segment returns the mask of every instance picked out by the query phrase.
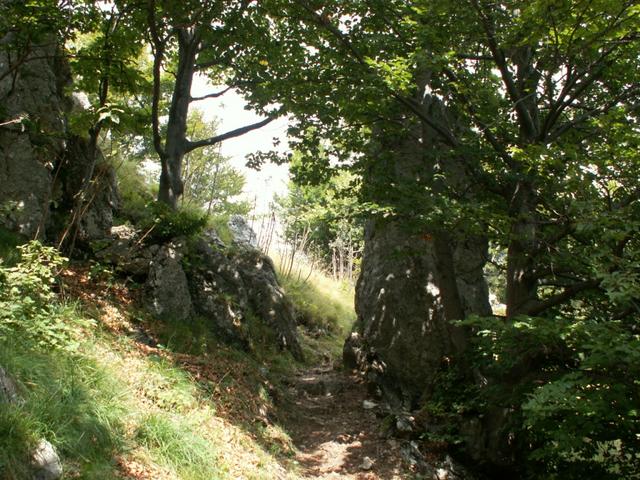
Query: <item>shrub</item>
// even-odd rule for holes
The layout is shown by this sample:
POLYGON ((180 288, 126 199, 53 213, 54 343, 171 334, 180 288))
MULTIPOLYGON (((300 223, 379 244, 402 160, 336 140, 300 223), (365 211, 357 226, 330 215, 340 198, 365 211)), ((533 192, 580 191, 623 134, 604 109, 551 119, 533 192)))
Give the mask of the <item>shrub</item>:
POLYGON ((141 223, 141 227, 143 231, 149 231, 148 239, 157 242, 163 242, 178 237, 192 237, 202 232, 207 225, 207 216, 198 210, 187 209, 181 210, 174 210, 164 203, 158 202, 154 202, 149 207, 150 216, 144 219, 141 223))
POLYGON ((54 248, 45 246, 35 240, 17 247, 20 253, 20 261, 13 267, 0 266, 0 336, 16 338, 46 347, 74 348, 74 323, 64 317, 70 317, 79 321, 73 313, 73 309, 54 301, 56 296, 53 288, 57 274, 66 260, 54 248))
MULTIPOLYGON (((520 420, 518 436, 530 451, 526 468, 528 478, 571 479, 591 478, 608 479, 636 479, 640 478, 640 401, 640 337, 623 322, 605 319, 583 318, 569 318, 559 315, 555 318, 538 318, 524 317, 509 321, 493 318, 474 318, 461 323, 472 326, 477 334, 473 359, 474 366, 493 379, 492 386, 481 391, 485 405, 489 406, 506 401, 518 411, 516 417, 520 420)), ((450 399, 452 404, 461 399, 450 399)))

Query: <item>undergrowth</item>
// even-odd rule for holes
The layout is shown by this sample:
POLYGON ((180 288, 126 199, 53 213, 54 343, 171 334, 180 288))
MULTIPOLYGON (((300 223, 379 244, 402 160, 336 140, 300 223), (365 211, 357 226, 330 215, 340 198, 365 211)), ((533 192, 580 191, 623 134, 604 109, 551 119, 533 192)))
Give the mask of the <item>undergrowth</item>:
POLYGON ((302 326, 302 344, 305 356, 312 363, 317 363, 320 356, 335 362, 339 362, 342 354, 343 342, 351 330, 355 321, 354 300, 354 289, 352 284, 335 280, 320 270, 315 270, 303 260, 298 261, 296 268, 286 274, 282 271, 280 258, 275 255, 275 264, 279 274, 279 279, 287 295, 295 307, 298 324, 302 326))
MULTIPOLYGON (((22 260, 14 267, 0 266, 0 278, 5 282, 0 290, 0 300, 10 306, 0 319, 0 365, 16 383, 20 401, 2 404, 0 410, 0 480, 19 480, 31 477, 29 458, 36 444, 43 438, 53 444, 61 457, 65 478, 104 479, 175 479, 204 480, 232 478, 265 479, 282 476, 281 457, 291 448, 281 441, 281 432, 267 417, 271 405, 268 382, 260 372, 258 362, 249 362, 244 354, 212 343, 198 348, 200 355, 178 352, 176 344, 152 347, 139 342, 130 332, 145 328, 140 313, 128 310, 109 291, 117 287, 97 280, 87 283, 89 271, 61 271, 63 260, 51 249, 32 242, 23 248, 22 260), (72 302, 61 298, 56 273, 63 273, 64 280, 86 276, 81 283, 88 292, 89 303, 72 302)), ((75 285, 65 285, 66 294, 73 297, 75 285)))
MULTIPOLYGON (((32 241, 5 255, 14 261, 0 264, 0 365, 16 383, 20 402, 4 403, 0 409, 0 480, 18 480, 31 477, 29 457, 42 438, 52 443, 60 455, 66 478, 103 479, 175 479, 202 480, 233 478, 259 479, 298 478, 292 457, 295 450, 286 432, 274 422, 278 382, 301 366, 286 352, 279 351, 259 322, 248 322, 253 346, 251 353, 221 345, 202 320, 186 324, 170 323, 155 324, 125 296, 132 294, 115 276, 96 274, 96 266, 71 266, 53 249, 32 241)), ((291 296, 303 325, 302 340, 309 362, 338 358, 343 340, 353 318, 351 291, 316 273, 307 283, 284 278, 284 287, 291 296)))

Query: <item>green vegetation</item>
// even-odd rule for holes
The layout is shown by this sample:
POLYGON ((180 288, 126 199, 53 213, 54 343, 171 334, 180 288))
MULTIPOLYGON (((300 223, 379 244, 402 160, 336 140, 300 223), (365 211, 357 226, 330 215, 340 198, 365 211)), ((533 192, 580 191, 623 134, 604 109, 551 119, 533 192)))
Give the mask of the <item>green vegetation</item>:
POLYGON ((343 281, 337 281, 322 271, 313 269, 309 262, 298 259, 296 268, 288 276, 281 271, 282 259, 276 258, 276 265, 280 272, 279 278, 287 295, 295 306, 297 323, 303 327, 300 331, 303 337, 302 343, 306 358, 311 363, 316 363, 320 360, 330 360, 337 363, 341 361, 343 342, 351 330, 355 321, 355 313, 353 305, 354 297, 354 288, 350 283, 343 281))
POLYGON ((318 183, 318 179, 306 178, 303 164, 300 159, 300 155, 294 155, 291 166, 293 178, 287 196, 278 199, 279 212, 285 227, 285 239, 294 247, 315 259, 325 269, 331 271, 333 278, 353 282, 357 278, 364 240, 362 209, 359 205, 357 193, 359 183, 356 176, 346 171, 340 172, 328 180, 318 183))
MULTIPOLYGON (((315 276, 292 272, 296 248, 314 255, 337 277, 353 278, 363 248, 361 214, 371 220, 371 240, 390 238, 433 277, 445 345, 453 345, 434 370, 434 385, 419 385, 424 414, 447 419, 446 440, 459 445, 461 436, 452 423, 467 414, 482 422, 497 408, 507 412, 518 474, 535 478, 637 478, 640 467, 639 411, 640 215, 639 191, 640 165, 640 6, 632 0, 511 0, 507 2, 428 0, 206 2, 133 1, 33 0, 0 2, 0 19, 4 60, 0 78, 17 84, 23 64, 41 54, 39 44, 58 45, 56 56, 66 57, 75 89, 89 95, 89 109, 59 121, 87 139, 92 163, 65 214, 77 228, 98 168, 98 145, 112 144, 111 164, 118 166, 123 203, 119 221, 132 223, 152 242, 193 235, 248 207, 235 199, 244 181, 219 154, 218 145, 287 115, 291 154, 256 152, 250 163, 291 161, 297 183, 282 203, 288 239, 295 247, 281 274, 297 308, 311 358, 323 351, 333 359, 352 318, 348 291, 315 276), (235 88, 265 120, 220 134, 193 109, 192 84, 197 75, 235 88), (487 318, 484 299, 484 279, 468 273, 483 268, 488 244, 498 260, 484 271, 507 309, 487 318), (161 167, 154 187, 139 173, 138 166, 154 156, 161 167)), ((212 390, 181 374, 180 355, 211 354, 215 344, 200 325, 159 327, 164 342, 152 355, 171 360, 157 377, 150 374, 156 360, 147 355, 131 360, 136 344, 128 335, 100 330, 55 280, 65 263, 55 251, 34 242, 18 248, 20 240, 0 229, 0 353, 26 401, 0 411, 3 469, 19 477, 26 453, 44 435, 59 447, 71 475, 108 479, 134 461, 156 469, 154 476, 237 475, 230 465, 205 469, 219 453, 204 451, 209 433, 195 432, 195 425, 169 413, 175 402, 206 424, 214 421, 214 406, 200 394, 212 390), (148 384, 130 374, 132 363, 155 379, 148 384), (140 394, 124 399, 112 394, 130 389, 140 394), (193 452, 178 446, 193 443, 193 452)), ((271 350, 268 334, 249 318, 257 353, 252 370, 266 364, 284 370, 290 359, 271 350)), ((0 126, 33 142, 50 134, 40 118, 6 118, 2 106, 0 126)), ((390 314, 390 340, 405 319, 390 314)), ((251 452, 268 464, 272 459, 253 444, 251 452)), ((206 95, 217 98, 228 88, 206 95)))
POLYGON ((547 474, 549 478, 578 479, 587 477, 639 479, 640 463, 637 433, 640 427, 640 416, 637 409, 640 404, 640 391, 638 383, 640 352, 640 339, 631 333, 623 322, 607 319, 587 318, 571 320, 558 317, 553 319, 522 318, 512 323, 491 319, 472 319, 464 322, 478 331, 475 365, 493 379, 502 379, 493 389, 476 392, 476 401, 484 402, 485 407, 521 407, 521 424, 513 426, 519 430, 520 442, 534 447, 530 453, 531 477, 547 474), (513 372, 525 372, 525 378, 513 379, 513 372))
MULTIPOLYGON (((20 246, 21 260, 13 267, 0 267, 2 318, 0 324, 0 364, 16 382, 22 402, 4 405, 0 412, 0 478, 21 479, 27 475, 29 453, 42 437, 50 441, 60 454, 66 475, 105 480, 139 471, 157 478, 205 479, 220 478, 272 478, 279 462, 287 461, 291 451, 290 440, 276 424, 254 425, 254 417, 273 407, 268 381, 260 369, 267 367, 271 379, 277 382, 300 367, 289 355, 278 351, 254 321, 249 326, 254 345, 253 354, 221 346, 204 323, 180 324, 150 324, 143 312, 126 309, 107 293, 119 280, 91 268, 96 297, 111 306, 106 310, 61 300, 57 279, 65 262, 54 249, 33 242, 20 246), (122 329, 149 328, 160 342, 157 348, 144 349, 122 329)), ((294 301, 306 319, 305 348, 314 362, 317 356, 336 359, 351 318, 349 291, 315 273, 317 284, 287 283, 295 292, 294 301)))
MULTIPOLYGON (((203 357, 173 357, 177 346, 170 343, 147 356, 134 339, 109 330, 100 322, 90 318, 80 305, 66 305, 54 291, 53 275, 59 272, 62 260, 52 249, 33 242, 22 247, 22 260, 14 267, 0 267, 2 282, 12 281, 10 289, 5 282, 1 288, 3 313, 0 325, 0 364, 17 383, 19 396, 25 401, 4 405, 0 412, 0 478, 12 480, 26 478, 30 451, 41 438, 46 438, 58 449, 67 476, 105 480, 140 469, 156 478, 210 479, 215 478, 270 478, 278 462, 251 438, 253 409, 269 399, 260 393, 263 389, 258 362, 215 343, 198 347, 203 357), (238 379, 228 373, 242 370, 247 372, 246 379, 238 379), (241 452, 228 443, 230 437, 240 444, 241 452), (186 367, 198 369, 198 382, 186 367), (240 390, 244 400, 234 398, 240 390), (235 413, 226 415, 231 408, 235 413)), ((120 322, 135 321, 122 305, 113 304, 120 322)), ((262 430, 263 441, 268 445, 272 430, 262 430)), ((98 310, 94 313, 99 318, 106 312, 98 310)), ((97 290, 95 295, 110 298, 97 290)), ((106 283, 96 289, 109 289, 106 283)))

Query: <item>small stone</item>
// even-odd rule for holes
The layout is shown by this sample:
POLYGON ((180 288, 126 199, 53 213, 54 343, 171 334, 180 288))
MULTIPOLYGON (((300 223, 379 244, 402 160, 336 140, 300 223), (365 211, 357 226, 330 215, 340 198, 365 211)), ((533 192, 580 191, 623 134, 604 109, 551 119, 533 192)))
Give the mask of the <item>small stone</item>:
POLYGON ((56 480, 62 477, 62 468, 60 459, 52 444, 43 439, 40 442, 34 452, 32 458, 32 463, 35 471, 34 480, 56 480))
POLYGON ((363 403, 363 408, 367 410, 373 409, 378 406, 377 405, 376 403, 368 400, 364 400, 363 403))
POLYGON ((449 471, 445 469, 441 468, 440 468, 438 469, 437 469, 435 474, 436 480, 448 480, 449 478, 449 471))
POLYGON ((403 417, 399 417, 396 421, 396 428, 399 433, 410 433, 413 431, 412 418, 403 417))
POLYGON ((370 457, 366 456, 366 458, 365 456, 362 463, 359 467, 363 470, 369 470, 373 467, 374 463, 372 459, 370 457))

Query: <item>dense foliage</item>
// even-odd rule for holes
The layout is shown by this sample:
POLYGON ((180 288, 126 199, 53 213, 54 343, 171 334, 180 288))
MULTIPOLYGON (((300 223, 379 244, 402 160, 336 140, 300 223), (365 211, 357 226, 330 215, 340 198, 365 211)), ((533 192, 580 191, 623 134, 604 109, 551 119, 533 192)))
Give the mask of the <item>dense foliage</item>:
MULTIPOLYGON (((346 248, 352 267, 361 249, 361 225, 351 220, 364 211, 372 222, 398 222, 409 235, 421 235, 442 261, 451 243, 468 240, 500 252, 492 271, 492 281, 504 290, 505 316, 466 316, 462 305, 451 305, 449 322, 460 322, 474 335, 460 372, 432 390, 443 399, 441 415, 469 412, 482 418, 492 407, 509 411, 524 475, 552 478, 638 478, 640 447, 638 438, 640 277, 640 6, 633 0, 511 0, 499 3, 482 0, 344 0, 333 2, 306 0, 143 2, 120 0, 112 2, 34 0, 26 2, 0 1, 1 48, 13 34, 17 60, 7 76, 50 34, 66 45, 78 87, 89 93, 90 108, 72 122, 74 129, 87 133, 95 146, 105 133, 143 138, 132 152, 154 149, 162 165, 157 197, 173 209, 180 203, 221 206, 241 188, 241 178, 225 169, 214 148, 218 143, 266 124, 279 114, 291 115, 291 147, 301 155, 294 164, 300 181, 283 205, 290 237, 309 236, 316 254, 330 264, 338 248, 346 248), (265 120, 220 135, 193 116, 191 86, 196 73, 241 90, 265 120), (479 382, 468 372, 476 372, 487 381, 479 382), (479 398, 464 398, 473 390, 479 398)), ((55 343, 58 334, 48 308, 50 269, 59 263, 45 248, 33 245, 23 252, 29 262, 1 272, 2 329, 25 329, 44 342, 55 343)), ((196 231, 204 225, 199 219, 158 207, 150 217, 159 238, 196 231)), ((266 160, 287 161, 272 152, 261 152, 250 159, 255 166, 266 160)), ((456 291, 459 273, 450 267, 451 288, 456 291)), ((133 188, 128 193, 133 202, 146 204, 133 188)), ((73 211, 83 211, 83 194, 73 211)))
MULTIPOLYGON (((301 180, 295 180, 290 184, 287 196, 279 199, 280 214, 285 227, 285 240, 301 247, 305 252, 319 261, 322 267, 330 271, 335 278, 355 280, 363 246, 363 222, 356 192, 357 184, 355 177, 347 172, 343 172, 323 183, 315 185, 304 184, 301 180)), ((293 173, 298 164, 294 161, 291 165, 293 173)))

